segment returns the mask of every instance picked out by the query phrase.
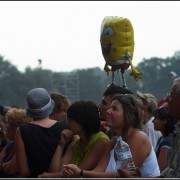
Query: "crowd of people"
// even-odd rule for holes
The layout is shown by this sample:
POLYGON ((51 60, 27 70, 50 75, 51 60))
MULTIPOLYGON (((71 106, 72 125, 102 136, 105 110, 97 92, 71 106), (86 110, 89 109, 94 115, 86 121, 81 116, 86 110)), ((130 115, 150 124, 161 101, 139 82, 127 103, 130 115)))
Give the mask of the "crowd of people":
POLYGON ((174 178, 180 178, 179 152, 180 148, 180 77, 176 77, 163 103, 159 101, 153 94, 138 91, 135 93, 127 88, 112 84, 105 89, 100 103, 96 104, 90 100, 80 100, 72 102, 64 95, 59 92, 50 92, 46 89, 42 88, 31 89, 27 94, 27 108, 22 108, 17 106, 7 107, 0 106, 0 112, 1 116, 0 121, 0 178, 77 178, 81 177, 86 178, 174 178), (131 174, 130 170, 118 164, 115 155, 115 141, 119 135, 129 146, 136 169, 137 174, 131 174))

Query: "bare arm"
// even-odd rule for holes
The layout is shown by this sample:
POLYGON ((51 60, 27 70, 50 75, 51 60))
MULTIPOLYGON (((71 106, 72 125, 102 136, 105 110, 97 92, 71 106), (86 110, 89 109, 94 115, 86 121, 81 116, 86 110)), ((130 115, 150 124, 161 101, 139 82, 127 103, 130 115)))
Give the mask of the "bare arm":
POLYGON ((139 132, 137 133, 132 135, 129 139, 127 143, 128 143, 131 150, 132 155, 134 162, 136 166, 137 167, 141 167, 144 161, 151 151, 152 146, 151 145, 150 141, 147 135, 143 132, 139 132))
POLYGON ((16 164, 16 156, 14 155, 12 159, 9 161, 2 164, 3 172, 7 174, 12 175, 16 174, 18 171, 16 164))
POLYGON ((76 165, 72 164, 67 164, 69 165, 63 165, 65 169, 69 171, 68 172, 66 175, 66 178, 71 177, 73 174, 73 177, 80 177, 82 176, 84 178, 114 178, 118 177, 119 173, 117 172, 111 172, 105 173, 107 172, 101 172, 91 171, 83 170, 83 173, 82 173, 80 168, 76 165))
MULTIPOLYGON (((72 131, 68 129, 65 129, 65 131, 64 129, 60 135, 60 140, 57 147, 52 159, 51 160, 51 161, 48 172, 59 172, 61 169, 62 164, 64 161, 64 155, 62 160, 62 157, 64 145, 68 143, 69 140, 73 135, 72 131)), ((70 154, 68 154, 66 159, 68 158, 68 163, 70 163, 72 158, 71 158, 70 154)), ((67 150, 69 153, 69 148, 67 150)))
POLYGON ((51 161, 48 172, 49 173, 45 172, 43 173, 38 176, 40 178, 57 178, 61 177, 60 173, 62 165, 63 164, 67 164, 71 163, 72 159, 72 147, 74 143, 77 139, 77 138, 74 139, 67 149, 63 157, 62 156, 64 143, 65 145, 67 142, 63 140, 62 141, 62 136, 60 141, 62 145, 62 147, 59 143, 58 145, 51 161))
POLYGON ((162 169, 163 171, 167 162, 168 150, 168 148, 164 147, 162 147, 160 151, 158 159, 158 163, 160 170, 161 173, 162 169))
MULTIPOLYGON (((83 170, 84 174, 83 173, 83 177, 88 178, 102 178, 104 177, 111 178, 109 177, 113 178, 117 176, 118 174, 118 172, 106 173, 105 174, 105 170, 109 161, 110 156, 110 152, 113 146, 112 147, 112 142, 110 143, 108 143, 103 154, 103 155, 100 160, 96 167, 92 170, 91 171, 83 170)), ((74 164, 67 164, 69 165, 64 165, 62 166, 66 169, 62 172, 62 177, 80 177, 80 174, 81 168, 80 168, 74 164)))
POLYGON ((58 145, 51 161, 48 172, 59 172, 61 168, 62 164, 62 159, 63 147, 58 144, 58 145))
POLYGON ((17 163, 18 171, 21 176, 26 177, 30 175, 30 173, 27 160, 24 144, 22 140, 21 135, 19 128, 17 128, 15 139, 15 147, 16 159, 17 163))
POLYGON ((90 170, 94 169, 100 160, 101 158, 102 157, 107 145, 108 145, 109 142, 107 140, 103 139, 101 140, 95 144, 91 151, 88 155, 82 162, 79 166, 80 169, 90 170))
POLYGON ((62 164, 62 160, 63 146, 62 147, 59 143, 58 145, 51 161, 50 166, 48 172, 45 172, 39 175, 38 178, 57 178, 61 177, 60 174, 60 172, 62 164))
POLYGON ((3 161, 3 159, 6 155, 6 149, 7 145, 1 150, 0 155, 0 163, 4 162, 3 161))

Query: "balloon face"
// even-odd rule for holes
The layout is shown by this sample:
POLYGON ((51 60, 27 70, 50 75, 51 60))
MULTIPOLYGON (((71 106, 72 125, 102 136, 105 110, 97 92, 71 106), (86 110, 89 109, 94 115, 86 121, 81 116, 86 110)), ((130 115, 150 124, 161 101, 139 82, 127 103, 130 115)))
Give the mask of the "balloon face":
POLYGON ((101 45, 102 53, 107 65, 109 65, 113 67, 111 68, 117 69, 121 68, 126 69, 129 67, 129 60, 132 60, 133 56, 134 46, 134 33, 133 28, 131 23, 128 19, 120 17, 108 16, 104 18, 104 19, 101 26, 101 32, 100 41, 101 45))

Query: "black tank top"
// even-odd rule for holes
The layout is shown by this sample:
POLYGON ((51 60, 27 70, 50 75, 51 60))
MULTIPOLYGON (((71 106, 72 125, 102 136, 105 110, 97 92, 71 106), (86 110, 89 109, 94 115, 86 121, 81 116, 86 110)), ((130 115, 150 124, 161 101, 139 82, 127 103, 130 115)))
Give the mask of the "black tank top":
POLYGON ((19 127, 20 129, 21 135, 25 148, 29 168, 31 175, 30 177, 36 177, 40 174, 44 172, 47 172, 52 158, 58 144, 62 130, 67 129, 67 125, 64 121, 62 122, 57 122, 52 126, 49 128, 41 127, 41 126, 30 123, 24 124, 19 127))

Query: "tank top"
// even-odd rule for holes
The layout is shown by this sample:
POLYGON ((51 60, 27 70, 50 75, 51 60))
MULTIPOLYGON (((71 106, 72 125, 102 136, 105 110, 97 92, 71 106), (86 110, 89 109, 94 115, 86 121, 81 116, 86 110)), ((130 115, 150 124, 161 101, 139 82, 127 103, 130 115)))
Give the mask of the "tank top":
POLYGON ((81 146, 80 139, 77 140, 73 146, 73 154, 72 163, 78 165, 86 158, 96 143, 103 139, 107 139, 105 140, 109 141, 109 137, 104 133, 100 131, 99 132, 91 136, 91 137, 88 144, 85 149, 82 149, 81 146))
MULTIPOLYGON (((151 148, 151 152, 147 158, 145 160, 140 168, 141 177, 155 177, 160 175, 160 172, 157 160, 156 155, 153 148, 151 148)), ((113 172, 117 171, 116 162, 114 158, 114 148, 113 148, 110 153, 110 157, 109 162, 106 168, 105 172, 113 172)))
POLYGON ((44 172, 47 172, 52 158, 58 144, 60 137, 61 131, 67 128, 67 126, 65 122, 57 122, 49 128, 44 127, 34 124, 30 123, 24 124, 19 127, 22 139, 24 144, 29 168, 30 172, 30 177, 36 177, 40 174, 44 172))

